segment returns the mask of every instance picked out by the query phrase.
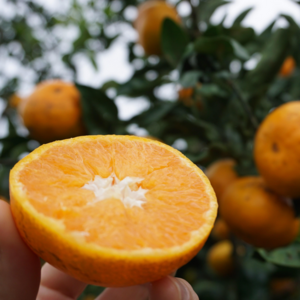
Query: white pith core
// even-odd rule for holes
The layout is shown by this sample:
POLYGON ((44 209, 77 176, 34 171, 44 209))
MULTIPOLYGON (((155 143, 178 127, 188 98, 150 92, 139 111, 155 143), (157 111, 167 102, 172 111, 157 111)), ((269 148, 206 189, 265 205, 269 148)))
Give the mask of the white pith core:
POLYGON ((131 208, 136 206, 142 208, 142 206, 146 201, 145 195, 148 190, 142 188, 136 185, 141 182, 144 178, 132 177, 126 177, 122 180, 119 180, 113 172, 109 177, 103 178, 98 175, 96 175, 94 179, 85 184, 82 188, 88 190, 93 191, 95 195, 95 199, 90 203, 90 205, 103 200, 112 198, 118 199, 123 203, 125 207, 131 208), (135 188, 137 190, 132 190, 131 188, 135 188))

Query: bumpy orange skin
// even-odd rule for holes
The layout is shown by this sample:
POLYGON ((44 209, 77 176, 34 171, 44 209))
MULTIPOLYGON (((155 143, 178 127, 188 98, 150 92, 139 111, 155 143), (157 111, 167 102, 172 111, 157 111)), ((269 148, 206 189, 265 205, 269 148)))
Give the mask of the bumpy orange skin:
POLYGON ((225 191, 230 185, 232 183, 238 178, 238 175, 234 169, 234 167, 236 163, 233 159, 220 159, 210 165, 206 170, 206 174, 211 183, 211 184, 215 191, 218 200, 219 202, 221 198, 225 191))
POLYGON ((212 246, 209 250, 207 256, 207 260, 208 264, 213 271, 218 275, 221 276, 225 276, 231 274, 234 268, 233 253, 233 247, 232 243, 228 240, 224 240, 224 241, 219 242, 212 246))
POLYGON ((37 85, 36 88, 32 94, 21 102, 19 111, 24 124, 30 132, 31 137, 42 143, 50 142, 56 140, 73 137, 84 134, 84 130, 82 120, 82 111, 80 103, 80 93, 73 84, 64 82, 59 80, 52 80, 43 82, 37 85))
POLYGON ((293 241, 297 236, 299 225, 299 220, 295 218, 293 209, 288 204, 286 200, 269 190, 261 177, 244 177, 235 181, 226 191, 222 199, 220 206, 220 213, 222 217, 228 225, 231 231, 244 241, 257 247, 271 249, 287 245, 293 241))
POLYGON ((282 77, 287 77, 291 75, 294 72, 296 65, 295 59, 291 56, 290 56, 286 58, 280 70, 279 75, 282 77))
MULTIPOLYGON (((136 285, 154 281, 166 276, 192 259, 203 246, 210 233, 217 214, 217 204, 213 190, 209 182, 200 169, 179 152, 171 147, 159 142, 132 136, 127 136, 122 138, 133 141, 140 140, 158 144, 172 152, 176 153, 190 165, 201 177, 207 185, 207 191, 211 199, 211 209, 207 218, 207 223, 202 226, 197 234, 191 237, 190 241, 183 245, 165 250, 157 249, 153 250, 135 251, 118 250, 96 246, 74 238, 54 221, 37 212, 29 203, 18 182, 18 173, 24 165, 48 149, 54 144, 68 142, 74 140, 96 139, 98 136, 87 136, 46 144, 40 147, 16 164, 10 174, 10 189, 11 209, 17 227, 23 239, 32 250, 44 260, 66 273, 86 283, 108 287, 118 287, 136 285)), ((113 138, 113 136, 106 136, 106 138, 113 138)))
POLYGON ((156 0, 145 2, 139 6, 138 12, 138 16, 134 24, 139 36, 139 43, 143 46, 144 50, 147 55, 161 55, 161 34, 162 24, 165 18, 169 18, 173 20, 178 23, 180 23, 180 19, 175 8, 165 2, 156 0))
POLYGON ((300 101, 293 101, 280 106, 269 114, 262 123, 257 131, 255 139, 254 156, 257 168, 269 187, 276 192, 281 195, 295 198, 300 196, 300 129, 299 125, 300 119, 300 101))

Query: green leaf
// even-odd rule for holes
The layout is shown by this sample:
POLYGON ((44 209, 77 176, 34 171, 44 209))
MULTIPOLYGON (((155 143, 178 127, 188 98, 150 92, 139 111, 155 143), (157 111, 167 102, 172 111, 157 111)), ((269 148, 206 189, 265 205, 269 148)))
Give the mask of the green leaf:
POLYGON ((195 163, 200 161, 206 158, 209 154, 209 150, 207 149, 206 149, 201 152, 197 154, 187 153, 185 154, 191 161, 195 163))
POLYGON ((1 145, 2 143, 2 148, 0 156, 2 158, 12 158, 13 152, 14 154, 13 149, 18 146, 29 141, 28 140, 27 138, 15 135, 8 135, 7 137, 0 139, 1 145))
POLYGON ((230 1, 218 0, 202 0, 198 6, 198 18, 200 22, 203 21, 207 23, 209 23, 209 21, 211 17, 217 8, 219 8, 219 7, 230 3, 230 1))
POLYGON ((245 18, 253 8, 249 8, 247 9, 240 14, 235 20, 233 23, 233 25, 240 25, 245 18))
POLYGON ((90 61, 92 64, 95 70, 98 71, 98 67, 97 63, 95 59, 95 53, 92 51, 87 51, 88 56, 90 60, 90 61))
POLYGON ((249 59, 249 55, 246 49, 236 41, 226 36, 218 36, 216 37, 201 37, 197 39, 194 43, 194 50, 200 53, 214 54, 220 57, 224 55, 228 55, 230 54, 235 56, 243 60, 247 60, 249 59))
POLYGON ((205 97, 209 98, 217 96, 220 97, 225 97, 229 95, 219 86, 215 84, 202 84, 201 87, 197 88, 197 94, 199 94, 205 97))
POLYGON ((237 57, 243 60, 248 60, 250 58, 248 53, 246 49, 240 44, 236 41, 237 40, 232 39, 230 41, 233 48, 233 52, 236 56, 237 57))
POLYGON ((299 85, 300 79, 300 72, 298 71, 292 79, 291 82, 290 94, 292 99, 300 99, 300 83, 299 85))
POLYGON ((256 34, 253 28, 245 27, 243 27, 239 25, 235 25, 225 30, 226 35, 227 35, 246 47, 247 45, 248 47, 250 42, 255 43, 256 41, 256 34))
POLYGON ((10 167, 0 165, 0 194, 8 199, 9 199, 9 179, 10 167))
POLYGON ((291 27, 296 30, 298 31, 300 30, 299 26, 291 16, 283 14, 279 15, 284 18, 289 22, 290 26, 291 27))
POLYGON ((151 124, 152 123, 157 122, 164 118, 176 105, 177 107, 177 103, 164 101, 166 102, 160 102, 156 103, 149 109, 137 117, 139 118, 134 118, 134 120, 137 120, 140 125, 143 126, 147 126, 151 124))
POLYGON ((118 123, 118 111, 116 106, 114 102, 109 98, 106 95, 102 90, 98 90, 84 85, 76 84, 81 94, 81 102, 83 110, 83 115, 84 123, 88 130, 89 134, 98 134, 113 133, 114 124, 118 123))
POLYGON ((189 42, 189 38, 180 25, 175 22, 169 18, 167 18, 163 21, 161 39, 161 43, 162 51, 165 57, 169 62, 172 66, 176 67, 180 60, 183 54, 185 49, 189 42))
POLYGON ((102 287, 92 285, 88 285, 85 289, 84 291, 78 299, 79 300, 85 300, 89 295, 89 299, 92 295, 94 298, 96 297, 103 292, 104 288, 102 287))
POLYGON ((113 80, 110 80, 106 82, 102 85, 101 89, 104 91, 105 91, 110 88, 115 88, 116 90, 119 86, 119 83, 113 80))
POLYGON ((257 250, 260 255, 267 261, 278 265, 283 266, 294 268, 300 268, 300 241, 298 240, 293 243, 285 247, 276 249, 271 251, 268 251, 263 249, 259 249, 257 250))
POLYGON ((220 139, 220 135, 217 129, 214 125, 210 123, 196 118, 190 115, 186 116, 185 115, 185 119, 196 127, 197 127, 203 130, 206 137, 209 141, 214 142, 218 142, 220 139))
POLYGON ((259 45, 257 46, 260 47, 265 44, 267 40, 269 40, 273 33, 273 28, 276 22, 276 20, 272 22, 258 37, 257 41, 259 45))
POLYGON ((10 158, 15 159, 16 159, 22 154, 26 152, 29 152, 27 144, 27 140, 25 143, 21 143, 17 145, 16 145, 11 149, 10 154, 10 158))
POLYGON ((290 44, 291 30, 281 28, 276 31, 268 41, 262 53, 262 57, 255 69, 254 69, 247 74, 243 89, 248 95, 255 103, 259 100, 262 95, 264 95, 270 84, 274 80, 278 73, 282 64, 288 53, 290 48, 290 44))
POLYGON ((15 125, 13 123, 11 119, 9 118, 8 117, 8 122, 9 126, 8 131, 8 136, 12 137, 16 137, 18 136, 15 125))
POLYGON ((196 86, 196 85, 199 81, 199 76, 203 75, 203 72, 199 71, 198 71, 192 70, 194 71, 189 71, 183 74, 179 81, 181 85, 181 86, 186 87, 192 87, 196 86))

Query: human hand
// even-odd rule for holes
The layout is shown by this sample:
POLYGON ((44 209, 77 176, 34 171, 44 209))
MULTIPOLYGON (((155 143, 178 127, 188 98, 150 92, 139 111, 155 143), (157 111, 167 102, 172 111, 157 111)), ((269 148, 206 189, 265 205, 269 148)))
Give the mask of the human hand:
MULTIPOLYGON (((41 270, 39 258, 28 248, 19 235, 14 223, 9 206, 6 202, 0 200, 0 299, 11 300, 76 300, 85 288, 86 284, 77 280, 47 264, 45 264, 41 270)), ((191 287, 185 280, 168 276, 158 281, 143 285, 121 288, 108 288, 95 300, 144 300, 148 299, 153 300, 195 300, 199 299, 191 287)))

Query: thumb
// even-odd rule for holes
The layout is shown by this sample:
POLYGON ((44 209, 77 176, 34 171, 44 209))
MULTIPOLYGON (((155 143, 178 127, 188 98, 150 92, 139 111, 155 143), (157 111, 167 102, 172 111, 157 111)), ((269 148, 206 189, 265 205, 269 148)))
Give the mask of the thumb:
POLYGON ((15 300, 19 299, 26 300, 32 300, 36 298, 40 280, 40 263, 38 258, 25 244, 19 235, 14 223, 9 206, 6 202, 0 200, 0 299, 11 300, 15 300))
POLYGON ((150 300, 199 300, 197 295, 192 288, 190 284, 186 281, 180 278, 176 278, 169 276, 162 279, 152 283, 150 290, 150 300))

